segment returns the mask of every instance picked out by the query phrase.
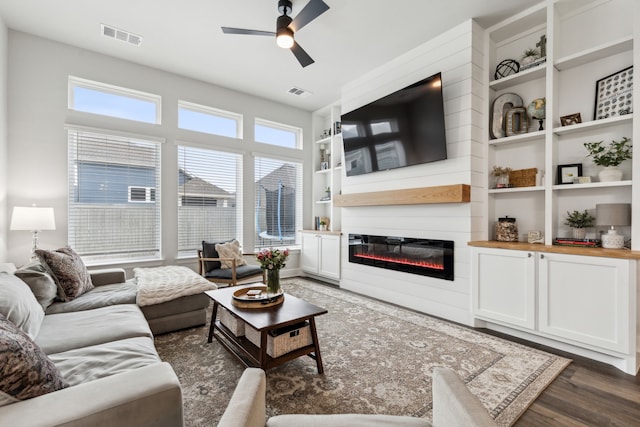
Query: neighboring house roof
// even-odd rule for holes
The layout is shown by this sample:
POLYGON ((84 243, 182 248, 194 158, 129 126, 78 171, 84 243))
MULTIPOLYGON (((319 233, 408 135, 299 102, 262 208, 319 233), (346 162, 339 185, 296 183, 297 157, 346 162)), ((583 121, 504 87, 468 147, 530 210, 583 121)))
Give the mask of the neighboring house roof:
POLYGON ((278 185, 281 184, 289 189, 295 189, 296 185, 296 170, 294 166, 290 164, 285 164, 258 180, 257 182, 260 187, 270 191, 274 191, 278 190, 278 185))
POLYGON ((178 170, 184 177, 184 183, 179 188, 179 192, 182 196, 215 198, 222 199, 230 199, 235 198, 235 194, 227 191, 203 179, 188 173, 182 169, 178 170))

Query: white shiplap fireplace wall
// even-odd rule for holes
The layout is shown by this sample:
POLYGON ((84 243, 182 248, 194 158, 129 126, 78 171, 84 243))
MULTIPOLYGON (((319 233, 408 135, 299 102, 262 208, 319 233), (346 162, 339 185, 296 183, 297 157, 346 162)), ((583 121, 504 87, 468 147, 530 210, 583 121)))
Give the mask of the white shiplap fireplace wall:
POLYGON ((361 207, 342 207, 342 288, 465 324, 472 324, 471 307, 470 254, 466 243, 483 235, 479 227, 483 206, 477 186, 485 185, 482 156, 483 109, 482 88, 482 28, 470 20, 429 41, 343 87, 342 94, 342 112, 344 113, 438 72, 442 74, 448 159, 444 161, 347 178, 343 178, 342 194, 425 187, 450 184, 472 184, 472 203, 361 207), (454 281, 447 281, 423 276, 349 263, 348 258, 348 233, 441 239, 454 241, 455 248, 454 281))

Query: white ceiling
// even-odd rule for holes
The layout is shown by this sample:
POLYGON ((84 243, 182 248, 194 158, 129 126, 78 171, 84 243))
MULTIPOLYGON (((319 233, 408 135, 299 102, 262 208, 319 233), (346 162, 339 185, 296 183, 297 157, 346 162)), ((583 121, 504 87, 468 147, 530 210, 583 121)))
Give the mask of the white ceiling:
MULTIPOLYGON (((295 34, 296 40, 314 59, 315 63, 303 69, 290 51, 276 47, 274 39, 267 37, 223 34, 220 27, 224 26, 273 31, 278 13, 276 0, 57 0, 0 0, 0 16, 9 28, 120 58, 252 94, 312 111, 339 100, 341 86, 350 81, 470 18, 474 18, 485 28, 541 0, 323 0, 331 7, 328 11, 295 34), (143 36, 143 44, 138 47, 101 36, 102 23, 143 36), (303 98, 286 93, 293 86, 310 91, 313 95, 303 98)), ((308 0, 293 0, 293 18, 304 6, 308 0)))

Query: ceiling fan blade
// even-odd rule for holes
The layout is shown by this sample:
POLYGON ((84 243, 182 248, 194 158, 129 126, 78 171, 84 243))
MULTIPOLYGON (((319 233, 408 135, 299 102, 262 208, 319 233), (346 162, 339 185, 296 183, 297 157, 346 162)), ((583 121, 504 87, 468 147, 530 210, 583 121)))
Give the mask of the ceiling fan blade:
POLYGON ((329 6, 322 0, 310 0, 305 6, 297 15, 294 19, 289 26, 294 32, 299 30, 312 21, 328 10, 329 6))
POLYGON ((293 45, 290 49, 303 68, 314 63, 315 62, 307 53, 295 40, 293 45))
POLYGON ((250 35, 271 36, 275 36, 276 34, 275 32, 256 30, 245 29, 239 28, 225 27, 221 27, 223 33, 228 34, 250 35))

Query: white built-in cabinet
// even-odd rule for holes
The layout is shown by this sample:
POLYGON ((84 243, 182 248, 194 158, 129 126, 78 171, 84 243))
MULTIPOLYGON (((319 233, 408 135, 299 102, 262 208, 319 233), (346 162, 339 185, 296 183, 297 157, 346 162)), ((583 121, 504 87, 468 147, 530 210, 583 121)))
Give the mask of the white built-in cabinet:
POLYGON ((340 279, 340 233, 332 232, 323 232, 303 231, 301 234, 302 249, 301 254, 301 267, 304 272, 322 278, 330 279, 336 281, 340 279))
POLYGON ((612 258, 536 251, 535 247, 521 250, 515 250, 481 247, 472 247, 473 314, 476 319, 526 333, 517 335, 535 341, 539 338, 547 338, 543 343, 609 363, 635 376, 640 363, 637 359, 638 305, 636 287, 637 263, 635 259, 612 258))
MULTIPOLYGON (((640 172, 640 123, 633 117, 640 109, 640 86, 633 82, 633 113, 594 120, 596 82, 640 62, 640 47, 636 42, 640 34, 640 3, 632 0, 546 0, 485 30, 484 59, 486 140, 484 148, 486 180, 483 195, 486 240, 472 242, 472 309, 476 324, 611 364, 634 376, 640 368, 638 266, 640 253, 640 172), (553 246, 553 238, 570 236, 570 229, 564 223, 567 211, 587 210, 594 214, 597 203, 629 203, 633 205, 631 226, 618 229, 631 243, 631 249, 578 248, 553 246), (525 133, 495 138, 490 135, 492 102, 501 95, 514 93, 521 96, 525 108, 538 97, 546 99, 546 117, 541 131, 537 121, 532 121, 525 133), (584 142, 620 140, 626 136, 633 141, 633 159, 621 163, 622 181, 599 182, 598 173, 601 169, 588 158, 584 142), (546 62, 507 76, 495 78, 496 66, 505 59, 520 60, 525 49, 534 48, 543 35, 546 39, 546 62), (493 188, 492 166, 510 167, 514 170, 536 168, 541 175, 534 185, 515 188, 493 188), (506 216, 517 218, 519 242, 494 242, 496 220, 506 216), (582 176, 591 176, 591 183, 558 184, 558 165, 582 164, 582 176), (528 231, 544 232, 544 245, 526 244, 528 231), (562 126, 560 117, 580 113, 582 123, 562 126)), ((587 238, 600 238, 603 228, 588 228, 587 238)))
MULTIPOLYGON (((548 0, 485 30, 486 133, 487 225, 486 231, 489 239, 494 239, 496 219, 507 216, 517 218, 520 241, 526 241, 528 231, 542 231, 546 245, 552 244, 554 237, 570 236, 570 228, 563 223, 568 211, 587 209, 594 214, 597 203, 631 203, 639 201, 640 163, 640 127, 632 113, 594 120, 596 85, 598 80, 631 66, 638 61, 639 48, 634 41, 639 31, 640 4, 633 0, 548 0), (526 108, 533 99, 546 98, 546 118, 540 131, 538 121, 532 120, 526 133, 492 139, 490 132, 493 101, 501 95, 509 93, 520 95, 526 108), (599 182, 598 173, 602 168, 586 156, 585 142, 620 140, 625 136, 631 138, 634 145, 634 159, 622 162, 623 179, 615 182, 599 182), (520 72, 496 79, 496 66, 505 59, 519 60, 526 49, 535 48, 542 35, 546 37, 546 62, 520 72), (495 190, 491 171, 494 166, 510 167, 515 170, 537 168, 541 178, 532 186, 495 190), (591 183, 558 185, 558 165, 582 164, 582 176, 591 176, 591 183), (580 113, 582 123, 562 127, 560 117, 580 113)), ((634 249, 640 249, 640 210, 633 213, 632 225, 621 230, 634 249)), ((634 111, 639 104, 640 87, 637 82, 633 85, 634 111)), ((599 238, 605 227, 588 229, 587 238, 599 238)))

